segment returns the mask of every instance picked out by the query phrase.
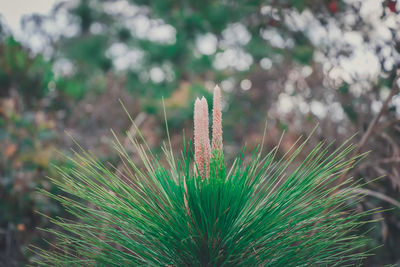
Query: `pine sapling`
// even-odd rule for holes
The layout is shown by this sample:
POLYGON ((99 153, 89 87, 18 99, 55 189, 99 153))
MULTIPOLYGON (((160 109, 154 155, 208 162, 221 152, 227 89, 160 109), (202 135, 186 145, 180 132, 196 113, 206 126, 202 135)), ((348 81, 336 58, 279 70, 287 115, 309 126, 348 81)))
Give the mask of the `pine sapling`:
POLYGON ((366 248, 367 238, 360 233, 360 227, 367 222, 362 219, 376 211, 356 212, 353 207, 362 199, 351 190, 338 190, 342 188, 356 189, 361 186, 349 179, 338 184, 338 177, 356 162, 362 159, 363 155, 350 156, 355 147, 347 142, 331 153, 331 144, 319 143, 297 167, 294 162, 308 141, 296 145, 281 158, 276 157, 279 146, 264 155, 260 145, 251 155, 251 160, 244 164, 244 153, 240 154, 229 166, 224 160, 222 136, 221 91, 217 86, 214 91, 211 145, 209 135, 208 105, 205 98, 196 100, 194 109, 194 154, 188 145, 179 159, 174 158, 171 149, 164 148, 168 166, 164 166, 142 141, 127 133, 129 139, 142 160, 141 164, 135 162, 116 137, 114 145, 121 159, 121 167, 115 168, 103 163, 93 155, 82 150, 67 159, 72 163, 67 167, 56 167, 60 177, 50 179, 66 194, 58 195, 43 191, 43 193, 59 201, 74 219, 50 218, 56 227, 46 230, 57 237, 48 249, 35 248, 39 255, 36 261, 41 266, 338 266, 357 264, 368 255, 366 248))

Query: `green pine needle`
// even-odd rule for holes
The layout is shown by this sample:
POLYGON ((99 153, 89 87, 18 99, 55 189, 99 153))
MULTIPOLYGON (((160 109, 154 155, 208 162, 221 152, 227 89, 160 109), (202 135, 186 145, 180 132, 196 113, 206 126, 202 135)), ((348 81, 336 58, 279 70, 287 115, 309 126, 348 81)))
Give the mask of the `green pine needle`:
MULTIPOLYGON (((264 156, 258 148, 249 162, 245 165, 243 153, 236 159, 230 168, 226 170, 223 153, 214 153, 211 160, 209 182, 194 175, 190 145, 186 146, 179 161, 174 158, 171 149, 164 148, 169 167, 165 166, 133 137, 128 136, 141 158, 144 168, 139 168, 117 138, 115 148, 121 159, 121 167, 117 168, 106 166, 93 155, 82 150, 69 159, 73 167, 58 167, 59 177, 51 179, 65 194, 61 196, 42 191, 46 195, 60 202, 75 219, 50 218, 57 227, 44 230, 55 235, 58 240, 47 250, 35 248, 41 258, 35 262, 43 266, 316 266, 342 266, 356 264, 369 254, 365 250, 367 238, 359 234, 361 225, 365 224, 364 217, 377 211, 357 212, 352 209, 361 199, 361 195, 355 195, 352 190, 338 190, 345 185, 337 185, 338 176, 364 155, 347 158, 355 148, 352 144, 345 144, 332 153, 327 153, 331 146, 319 143, 296 169, 293 164, 306 142, 293 149, 280 159, 275 158, 278 147, 264 156)), ((347 180, 346 187, 359 188, 358 184, 347 180)))

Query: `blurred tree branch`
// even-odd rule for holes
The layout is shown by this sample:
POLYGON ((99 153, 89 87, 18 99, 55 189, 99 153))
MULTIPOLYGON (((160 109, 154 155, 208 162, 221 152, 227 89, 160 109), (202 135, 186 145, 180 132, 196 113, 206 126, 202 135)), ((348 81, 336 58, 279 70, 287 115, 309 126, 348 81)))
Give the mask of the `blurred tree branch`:
MULTIPOLYGON (((358 154, 362 151, 368 140, 371 136, 376 128, 381 117, 387 112, 389 105, 390 102, 395 94, 399 92, 400 88, 399 86, 400 76, 400 68, 397 72, 392 84, 392 87, 389 95, 384 102, 380 110, 376 116, 373 119, 369 125, 366 131, 359 142, 357 147, 354 151, 352 155, 353 156, 357 155, 358 154)), ((349 168, 345 171, 344 171, 338 180, 339 184, 343 182, 348 173, 349 173, 350 169, 349 168)))

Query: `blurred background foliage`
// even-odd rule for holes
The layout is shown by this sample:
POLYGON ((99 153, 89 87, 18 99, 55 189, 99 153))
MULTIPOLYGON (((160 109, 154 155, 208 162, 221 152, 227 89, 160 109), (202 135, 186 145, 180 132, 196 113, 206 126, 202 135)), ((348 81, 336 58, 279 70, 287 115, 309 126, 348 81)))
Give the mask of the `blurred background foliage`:
POLYGON ((390 0, 272 0, 176 1, 154 0, 74 0, 57 2, 50 14, 24 16, 22 22, 23 36, 15 38, 4 20, 0 21, 0 152, 0 266, 18 266, 26 263, 35 256, 27 249, 30 243, 46 247, 38 227, 48 227, 48 220, 36 212, 51 215, 63 214, 62 208, 37 193, 38 187, 57 192, 45 177, 53 174, 51 164, 69 164, 61 161, 56 151, 67 153, 74 144, 64 131, 70 133, 83 147, 92 151, 101 158, 118 166, 118 159, 112 149, 112 136, 109 129, 114 129, 123 140, 125 130, 134 131, 118 100, 123 102, 154 150, 160 152, 160 143, 166 139, 162 99, 165 103, 173 146, 178 153, 182 146, 182 128, 188 140, 192 135, 192 108, 196 96, 205 95, 210 101, 212 88, 218 83, 224 91, 224 133, 226 158, 232 158, 246 143, 249 150, 261 142, 265 119, 268 123, 266 150, 275 147, 284 131, 281 154, 290 148, 300 135, 308 135, 318 122, 320 127, 310 140, 310 146, 321 140, 342 142, 357 133, 352 142, 360 144, 359 152, 372 151, 369 157, 347 175, 368 182, 380 176, 386 176, 367 185, 367 198, 356 208, 361 210, 379 207, 391 209, 370 219, 382 219, 369 234, 372 238, 371 247, 383 244, 363 265, 380 266, 384 264, 400 264, 400 214, 398 205, 400 200, 400 96, 398 88, 393 85, 399 61, 400 37, 400 4, 390 0))

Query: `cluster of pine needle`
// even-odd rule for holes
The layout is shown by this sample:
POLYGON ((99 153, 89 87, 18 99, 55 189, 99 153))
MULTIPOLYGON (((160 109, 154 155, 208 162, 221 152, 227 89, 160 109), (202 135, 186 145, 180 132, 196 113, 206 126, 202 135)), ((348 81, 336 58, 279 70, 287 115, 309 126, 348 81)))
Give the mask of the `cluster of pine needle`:
POLYGON ((163 147, 168 164, 163 165, 143 141, 144 137, 139 134, 139 140, 127 133, 128 137, 141 159, 141 163, 134 162, 122 143, 115 137, 115 148, 120 157, 121 165, 117 168, 104 164, 93 155, 82 149, 69 158, 72 166, 58 167, 59 177, 51 179, 64 193, 60 195, 43 192, 61 203, 74 219, 50 218, 56 226, 46 230, 57 237, 49 249, 35 248, 39 255, 37 263, 43 266, 336 266, 355 265, 368 255, 365 249, 367 238, 360 233, 360 226, 366 223, 364 217, 375 211, 358 212, 353 209, 362 196, 353 193, 360 185, 348 179, 345 183, 338 183, 339 176, 364 156, 351 156, 354 146, 347 142, 331 153, 331 144, 319 143, 297 167, 293 163, 307 142, 298 143, 281 158, 276 157, 279 146, 266 154, 262 153, 262 144, 254 150, 248 163, 244 163, 244 153, 240 154, 227 168, 224 161, 220 107, 220 90, 216 87, 214 96, 213 133, 211 146, 208 135, 208 108, 205 99, 196 100, 194 152, 190 144, 186 145, 179 159, 174 157, 170 144, 163 147))

